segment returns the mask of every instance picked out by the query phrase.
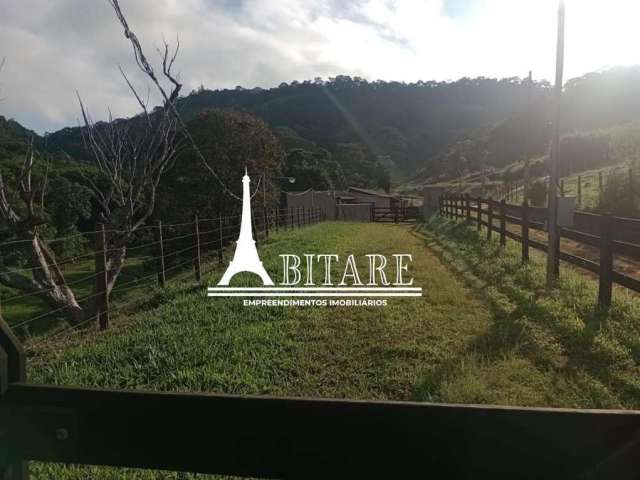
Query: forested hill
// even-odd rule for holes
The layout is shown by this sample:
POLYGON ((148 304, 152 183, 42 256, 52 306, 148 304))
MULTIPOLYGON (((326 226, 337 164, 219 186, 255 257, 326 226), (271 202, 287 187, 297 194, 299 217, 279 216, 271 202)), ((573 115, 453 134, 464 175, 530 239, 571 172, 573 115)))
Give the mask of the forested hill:
MULTIPOLYGON (((618 67, 603 71, 590 73, 566 82, 563 94, 560 125, 563 138, 561 153, 561 167, 573 168, 577 171, 612 161, 634 161, 638 159, 619 154, 618 144, 622 141, 628 151, 629 144, 638 145, 636 150, 640 153, 640 66, 618 67), (583 163, 582 167, 575 163, 583 163)), ((549 148, 553 108, 549 90, 541 94, 539 90, 532 93, 532 107, 530 118, 525 108, 493 124, 488 124, 469 132, 421 164, 414 177, 416 185, 427 179, 448 179, 489 167, 503 167, 524 159, 526 151, 530 157, 545 156, 549 148), (530 132, 527 146, 526 134, 528 127, 530 132)))
MULTIPOLYGON (((427 82, 407 83, 376 81, 370 82, 357 77, 339 76, 326 81, 319 79, 285 84, 269 89, 239 88, 213 91, 201 88, 180 99, 179 107, 185 119, 193 121, 203 112, 211 109, 240 110, 265 119, 288 153, 283 172, 306 181, 295 186, 336 187, 351 184, 388 189, 391 174, 394 179, 450 177, 489 166, 500 167, 521 159, 524 153, 527 119, 528 83, 521 79, 464 78, 454 82, 427 82)), ((640 67, 619 67, 604 71, 591 73, 567 82, 563 102, 562 130, 566 133, 609 127, 640 119, 640 67)), ((552 90, 547 82, 534 82, 532 93, 533 110, 529 151, 530 155, 543 155, 548 148, 552 90)), ((75 158, 84 158, 79 128, 66 128, 50 135, 47 140, 48 148, 62 151, 75 158)))
MULTIPOLYGON (((215 107, 247 110, 263 118, 276 127, 288 127, 301 137, 331 150, 336 145, 350 143, 364 144, 375 155, 387 157, 388 164, 404 172, 409 172, 422 165, 424 161, 469 131, 482 125, 498 121, 519 111, 526 105, 526 87, 520 79, 514 78, 500 80, 483 78, 464 78, 454 82, 419 82, 410 84, 395 82, 370 82, 357 77, 339 76, 328 81, 320 80, 290 83, 271 89, 242 89, 213 91, 202 89, 181 100, 181 108, 186 116, 191 116, 204 109, 215 107)), ((542 96, 548 89, 548 84, 535 84, 535 88, 542 96)))
POLYGON ((16 153, 23 153, 25 145, 32 138, 37 142, 41 142, 41 138, 34 132, 27 129, 17 122, 6 118, 0 115, 0 157, 5 156, 10 156, 16 153))

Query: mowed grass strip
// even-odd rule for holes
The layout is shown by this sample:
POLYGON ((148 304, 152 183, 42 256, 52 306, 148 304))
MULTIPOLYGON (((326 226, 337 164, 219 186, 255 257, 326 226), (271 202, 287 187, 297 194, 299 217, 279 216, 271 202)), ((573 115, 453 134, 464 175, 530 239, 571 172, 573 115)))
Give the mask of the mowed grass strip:
POLYGON ((521 263, 521 245, 508 239, 506 249, 500 248, 495 234, 493 241, 486 241, 485 230, 479 235, 474 227, 435 217, 416 233, 424 238, 425 244, 435 252, 486 300, 492 312, 491 330, 476 338, 474 348, 452 362, 432 366, 416 392, 417 398, 442 402, 507 404, 511 405, 583 408, 640 408, 640 298, 619 286, 614 286, 614 303, 608 311, 597 309, 597 280, 562 262, 560 280, 556 289, 545 289, 545 255, 531 249, 532 261, 524 267, 521 263))
MULTIPOLYGON (((342 269, 347 255, 355 254, 365 283, 368 269, 365 254, 411 253, 414 257, 408 273, 425 290, 421 298, 391 298, 387 307, 243 307, 242 299, 206 298, 206 287, 191 284, 171 285, 167 290, 146 292, 152 297, 146 310, 125 319, 119 317, 109 332, 84 334, 44 348, 31 357, 29 376, 32 381, 45 383, 170 391, 195 391, 246 394, 406 400, 414 398, 415 387, 432 366, 444 365, 467 353, 478 336, 486 334, 490 326, 490 311, 458 281, 407 227, 375 224, 323 223, 306 229, 278 234, 259 247, 261 258, 276 282, 281 280, 280 254, 328 253, 340 255, 342 269)), ((166 479, 219 478, 169 472, 33 463, 34 478, 57 480, 166 479)), ((236 286, 260 286, 252 275, 241 274, 232 282, 236 286)), ((225 269, 219 267, 207 279, 208 285, 216 285, 225 269)), ((317 269, 315 276, 319 281, 321 272, 317 269)))
MULTIPOLYGON (((277 235, 259 247, 262 260, 276 282, 281 280, 282 268, 279 254, 336 253, 341 258, 334 271, 335 283, 339 281, 347 255, 355 254, 364 283, 368 280, 367 253, 379 253, 389 256, 389 276, 395 275, 392 253, 410 253, 414 257, 408 271, 415 285, 423 287, 423 298, 389 298, 387 307, 285 307, 243 306, 241 298, 206 298, 206 286, 183 285, 169 288, 158 306, 132 316, 122 328, 78 340, 61 351, 48 350, 34 357, 30 367, 30 380, 46 383, 171 391, 200 391, 239 394, 263 394, 368 399, 411 400, 416 383, 428 367, 448 362, 469 350, 476 337, 487 332, 490 325, 490 311, 462 285, 407 227, 376 224, 324 223, 309 228, 277 235)), ((252 274, 242 274, 234 280, 233 285, 261 285, 252 274)), ((216 285, 223 271, 220 267, 207 280, 208 285, 216 285)), ((322 270, 316 269, 315 276, 319 285, 322 270)))

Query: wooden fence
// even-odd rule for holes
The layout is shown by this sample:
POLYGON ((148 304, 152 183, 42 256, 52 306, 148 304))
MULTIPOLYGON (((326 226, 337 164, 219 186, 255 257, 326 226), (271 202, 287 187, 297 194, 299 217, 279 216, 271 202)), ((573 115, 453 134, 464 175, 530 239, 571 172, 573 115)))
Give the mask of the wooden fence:
POLYGON ((398 223, 416 220, 422 217, 422 212, 420 207, 406 207, 402 208, 382 207, 371 206, 371 222, 377 222, 398 223))
POLYGON ((640 411, 581 410, 416 403, 219 395, 199 393, 168 393, 36 385, 26 382, 26 359, 23 349, 0 316, 0 477, 4 480, 28 480, 28 461, 53 462, 171 470, 268 478, 412 478, 422 474, 453 478, 475 478, 479 476, 496 479, 584 478, 597 479, 637 479, 639 451, 640 411))
MULTIPOLYGON (((551 478, 629 479, 638 477, 640 412, 509 407, 402 402, 392 402, 220 395, 201 393, 168 393, 38 385, 27 382, 27 359, 23 347, 0 314, 0 479, 5 480, 28 480, 28 461, 33 461, 172 470, 266 478, 410 478, 429 475, 450 478, 536 479, 551 478)), ((265 223, 278 229, 302 226, 307 218, 301 211, 288 211, 279 216, 281 222, 265 223)))
MULTIPOLYGON (((603 307, 610 307, 612 295, 612 284, 616 283, 636 292, 640 292, 640 280, 615 270, 614 265, 614 254, 622 255, 634 261, 640 261, 640 220, 617 217, 607 214, 598 214, 582 212, 575 212, 572 228, 559 228, 559 240, 563 238, 598 249, 599 261, 595 261, 561 250, 558 242, 559 257, 555 269, 559 272, 559 260, 587 270, 597 275, 599 280, 598 304, 603 307)), ((530 248, 546 252, 547 244, 531 237, 531 231, 546 231, 547 208, 528 206, 526 202, 521 205, 506 204, 506 200, 496 201, 491 198, 473 198, 468 195, 445 195, 440 197, 440 214, 452 218, 464 219, 469 225, 475 224, 478 230, 485 226, 487 239, 491 239, 493 233, 497 233, 501 245, 505 246, 507 237, 522 244, 522 262, 528 262, 530 248), (515 231, 507 227, 514 225, 518 227, 515 231)))

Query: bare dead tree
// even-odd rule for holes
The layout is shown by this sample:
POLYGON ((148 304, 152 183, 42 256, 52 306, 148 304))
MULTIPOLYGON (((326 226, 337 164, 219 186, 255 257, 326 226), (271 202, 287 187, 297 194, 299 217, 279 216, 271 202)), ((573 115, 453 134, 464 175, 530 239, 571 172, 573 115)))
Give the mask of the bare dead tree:
POLYGON ((78 324, 84 320, 84 310, 79 304, 74 294, 67 284, 53 252, 42 237, 41 230, 46 221, 44 217, 44 199, 47 179, 38 182, 33 179, 33 172, 35 157, 33 138, 28 144, 17 187, 21 208, 16 208, 10 201, 4 178, 0 171, 0 217, 15 236, 28 242, 31 259, 31 276, 16 272, 4 271, 0 273, 0 283, 25 292, 33 293, 47 301, 53 308, 64 311, 71 324, 78 324))
POLYGON ((126 255, 126 247, 134 235, 146 222, 152 214, 155 206, 156 193, 161 177, 174 163, 180 144, 178 120, 175 107, 182 85, 172 71, 179 49, 179 41, 172 53, 167 42, 163 40, 164 50, 159 49, 162 65, 162 76, 172 87, 168 91, 162 84, 144 53, 138 38, 130 28, 117 0, 108 0, 124 30, 125 37, 130 40, 137 66, 152 82, 162 99, 162 105, 149 113, 148 101, 143 99, 121 67, 119 71, 141 109, 141 114, 136 118, 125 121, 114 120, 110 112, 108 121, 100 124, 93 123, 79 95, 78 99, 84 123, 82 130, 85 145, 92 154, 104 182, 98 182, 87 178, 90 189, 101 208, 100 219, 110 232, 107 243, 107 288, 110 292, 122 268, 126 255))
MULTIPOLYGON (((112 290, 125 262, 128 244, 153 213, 158 185, 163 174, 173 165, 180 147, 180 124, 175 105, 182 86, 172 71, 179 49, 179 42, 172 52, 163 38, 164 49, 158 49, 161 57, 163 79, 169 82, 170 88, 165 88, 147 59, 135 34, 131 30, 116 0, 108 0, 124 29, 126 38, 130 40, 138 67, 150 79, 162 98, 162 104, 150 112, 148 106, 121 68, 120 72, 142 111, 140 115, 128 120, 115 120, 110 113, 107 122, 94 123, 79 94, 78 99, 83 120, 82 135, 86 147, 94 159, 99 172, 98 177, 85 176, 89 189, 100 207, 100 222, 104 223, 108 233, 105 247, 107 276, 107 295, 112 290)), ((85 324, 97 314, 98 302, 89 301, 81 306, 68 285, 53 253, 41 237, 39 226, 44 222, 40 214, 44 209, 44 182, 38 188, 32 178, 34 159, 33 143, 30 143, 24 163, 19 187, 21 206, 20 212, 10 203, 2 176, 0 174, 0 216, 19 238, 29 239, 33 260, 32 277, 15 272, 7 272, 0 275, 0 282, 13 288, 36 294, 66 315, 72 325, 85 324), (38 207, 34 198, 41 196, 38 207)), ((98 282, 94 294, 98 293, 98 282)))

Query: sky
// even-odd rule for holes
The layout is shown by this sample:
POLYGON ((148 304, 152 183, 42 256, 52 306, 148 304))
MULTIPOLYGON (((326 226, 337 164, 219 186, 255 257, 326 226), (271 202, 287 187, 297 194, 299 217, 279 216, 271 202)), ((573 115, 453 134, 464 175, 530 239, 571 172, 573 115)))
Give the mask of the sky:
MULTIPOLYGON (((420 80, 455 80, 461 77, 524 77, 530 69, 536 79, 554 79, 557 6, 556 0, 119 0, 123 11, 149 57, 157 61, 156 48, 162 45, 163 36, 171 43, 180 38, 180 52, 176 65, 186 94, 194 88, 274 87, 280 83, 340 75, 410 82, 420 80)), ((107 0, 0 0, 0 58, 7 57, 0 75, 0 114, 42 133, 78 124, 79 109, 75 91, 79 92, 95 120, 105 118, 109 108, 115 116, 130 116, 139 110, 117 68, 120 64, 141 91, 146 93, 148 85, 136 69, 131 50, 107 0)), ((567 21, 565 79, 616 65, 640 64, 640 30, 636 26, 640 13, 639 0, 567 0, 567 21)))

